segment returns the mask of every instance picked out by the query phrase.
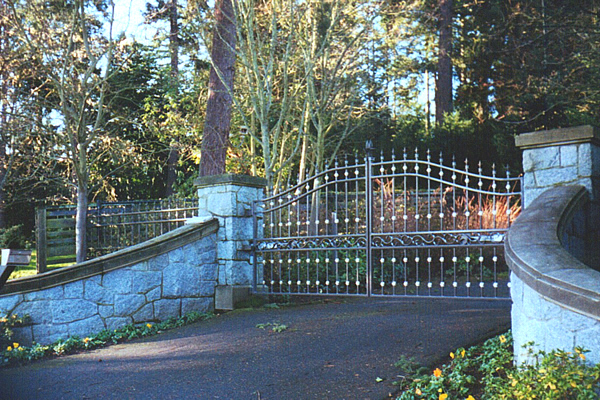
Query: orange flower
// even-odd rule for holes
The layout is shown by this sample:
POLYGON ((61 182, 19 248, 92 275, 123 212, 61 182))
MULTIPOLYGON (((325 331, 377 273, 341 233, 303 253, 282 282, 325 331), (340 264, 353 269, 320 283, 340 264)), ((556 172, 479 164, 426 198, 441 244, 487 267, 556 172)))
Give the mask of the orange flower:
POLYGON ((438 368, 437 368, 433 371, 433 375, 438 378, 442 376, 442 371, 438 368))
POLYGON ((421 394, 422 396, 422 390, 421 392, 420 388, 416 388, 415 390, 415 394, 420 396, 421 394))
POLYGON ((84 344, 87 344, 91 339, 88 337, 87 337, 83 339, 84 344))

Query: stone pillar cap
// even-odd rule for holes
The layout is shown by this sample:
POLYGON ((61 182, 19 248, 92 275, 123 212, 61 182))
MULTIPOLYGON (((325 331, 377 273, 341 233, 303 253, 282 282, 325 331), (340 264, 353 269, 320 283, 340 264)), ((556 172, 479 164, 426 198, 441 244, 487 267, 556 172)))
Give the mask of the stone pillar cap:
POLYGON ((267 180, 264 178, 246 175, 228 174, 223 174, 221 175, 216 175, 199 177, 194 180, 194 184, 196 188, 224 185, 230 184, 232 185, 254 187, 259 188, 263 188, 267 186, 267 180))
POLYGON ((530 149, 537 148, 570 144, 591 143, 600 146, 600 129, 589 125, 577 126, 579 127, 564 128, 526 133, 516 136, 515 141, 516 146, 521 149, 530 149))

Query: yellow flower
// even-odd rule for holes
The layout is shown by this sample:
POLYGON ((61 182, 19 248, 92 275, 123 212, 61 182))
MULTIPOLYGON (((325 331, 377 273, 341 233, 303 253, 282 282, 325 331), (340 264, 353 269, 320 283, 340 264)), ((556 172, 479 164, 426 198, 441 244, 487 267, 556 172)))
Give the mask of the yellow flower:
POLYGON ((505 343, 507 341, 505 336, 504 335, 500 335, 499 338, 499 339, 501 343, 505 343))
POLYGON ((152 324, 148 323, 146 324, 148 325, 146 325, 148 329, 152 328, 152 324))
POLYGON ((466 400, 477 400, 471 395, 469 395, 466 400))
POLYGON ((20 344, 15 342, 14 344, 13 342, 13 348, 15 349, 19 348, 20 344))
POLYGON ((447 394, 443 393, 439 395, 439 400, 446 400, 448 396, 447 394))
POLYGON ((570 382, 570 385, 574 388, 578 387, 576 386, 578 385, 574 382, 570 382))
POLYGON ((464 348, 461 352, 461 357, 463 357, 464 359, 465 355, 465 351, 464 348))
POLYGON ((450 358, 453 359, 455 358, 455 356, 453 352, 450 352, 450 358))
POLYGON ((442 371, 438 368, 437 368, 433 371, 433 375, 438 378, 442 376, 442 371))
POLYGON ((83 339, 84 344, 87 344, 91 339, 88 337, 87 337, 83 339))
POLYGON ((10 346, 8 346, 7 349, 8 352, 11 352, 12 351, 12 347, 10 346))
POLYGON ((420 396, 421 394, 422 396, 422 390, 421 392, 420 388, 416 388, 415 393, 415 394, 420 396))
POLYGON ((584 354, 580 353, 579 352, 579 356, 582 360, 586 360, 586 356, 584 354))

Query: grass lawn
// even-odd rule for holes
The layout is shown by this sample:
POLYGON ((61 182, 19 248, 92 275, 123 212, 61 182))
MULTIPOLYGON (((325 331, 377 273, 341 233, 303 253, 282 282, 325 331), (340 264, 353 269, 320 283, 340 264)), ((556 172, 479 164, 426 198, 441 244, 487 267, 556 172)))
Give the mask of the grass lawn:
MULTIPOLYGON (((37 256, 36 249, 32 251, 31 259, 29 265, 15 268, 12 274, 10 275, 9 280, 16 279, 33 275, 37 274, 36 265, 37 256)), ((65 263, 61 263, 55 264, 49 267, 48 270, 52 270, 72 265, 75 263, 71 262, 67 262, 65 263)), ((62 259, 68 259, 74 256, 59 256, 57 257, 51 257, 48 259, 49 263, 59 261, 62 259)))

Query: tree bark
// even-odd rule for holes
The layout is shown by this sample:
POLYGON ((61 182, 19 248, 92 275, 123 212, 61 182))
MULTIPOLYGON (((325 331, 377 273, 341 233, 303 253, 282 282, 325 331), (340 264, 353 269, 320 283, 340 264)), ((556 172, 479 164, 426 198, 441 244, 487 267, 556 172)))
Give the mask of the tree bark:
POLYGON ((87 256, 87 237, 86 233, 87 219, 88 199, 87 188, 87 184, 79 181, 77 189, 77 197, 76 220, 75 226, 76 236, 76 262, 80 263, 85 261, 87 256))
POLYGON ((166 183, 165 192, 166 198, 174 194, 174 186, 176 182, 177 178, 177 169, 179 157, 179 147, 177 142, 172 142, 169 147, 169 152, 167 162, 167 179, 166 183))
POLYGON ((177 0, 171 0, 169 7, 170 7, 169 13, 170 29, 169 41, 170 55, 171 60, 170 63, 171 68, 172 88, 177 88, 178 84, 178 77, 179 73, 178 62, 179 38, 178 17, 178 11, 177 0))
MULTIPOLYGON (((173 93, 178 93, 179 85, 179 70, 178 63, 179 41, 178 11, 177 0, 171 0, 169 12, 170 31, 169 40, 170 62, 171 71, 170 72, 171 83, 170 88, 173 93)), ((174 186, 176 182, 177 174, 177 168, 179 157, 179 149, 178 144, 174 140, 169 147, 169 153, 167 163, 167 180, 165 190, 165 196, 168 197, 174 194, 174 186)))
POLYGON ((230 92, 233 88, 235 68, 236 25, 233 8, 233 0, 215 0, 215 26, 213 34, 211 55, 212 63, 209 79, 209 89, 206 107, 206 114, 201 151, 200 176, 216 175, 225 173, 225 164, 229 138, 232 108, 232 98, 230 92))
POLYGON ((436 124, 439 125, 443 123, 446 114, 452 112, 452 62, 451 58, 452 48, 452 0, 439 0, 439 12, 438 25, 439 29, 438 60, 438 68, 436 80, 435 105, 436 107, 436 124))

